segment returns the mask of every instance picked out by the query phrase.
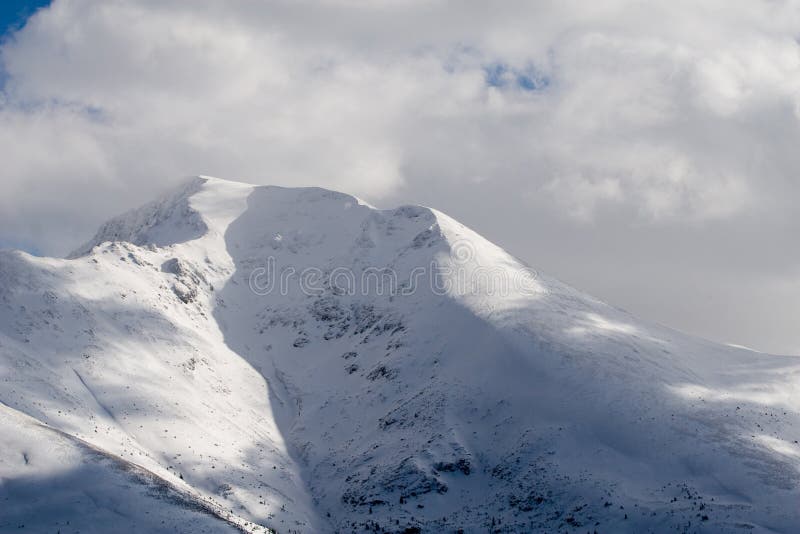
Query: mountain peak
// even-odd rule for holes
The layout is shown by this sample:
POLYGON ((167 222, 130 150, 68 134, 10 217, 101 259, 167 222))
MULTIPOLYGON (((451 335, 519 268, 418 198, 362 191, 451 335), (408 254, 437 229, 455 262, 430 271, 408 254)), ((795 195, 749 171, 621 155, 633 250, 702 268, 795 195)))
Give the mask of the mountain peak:
POLYGON ((25 496, 58 486, 64 503, 84 502, 69 519, 74 529, 107 531, 127 513, 118 472, 139 472, 178 499, 146 504, 162 518, 203 509, 214 519, 248 532, 263 531, 256 525, 307 532, 366 530, 523 532, 591 528, 615 532, 685 530, 689 524, 715 531, 738 529, 793 532, 799 523, 800 406, 793 392, 800 373, 798 359, 749 352, 696 339, 645 322, 538 273, 465 226, 435 210, 414 205, 381 211, 345 194, 323 189, 258 186, 199 176, 156 201, 109 221, 70 261, 0 253, 0 374, 0 450, 9 451, 0 463, 0 498, 10 510, 31 510, 25 496), (105 506, 113 508, 107 524, 84 524, 105 506), (103 491, 115 498, 85 501, 83 494, 103 491))
POLYGON ((111 219, 102 225, 92 239, 69 254, 67 258, 75 258, 88 254, 95 247, 105 242, 126 242, 139 246, 149 246, 165 247, 198 239, 210 233, 223 234, 230 223, 247 208, 247 199, 256 190, 280 195, 283 201, 295 204, 322 200, 337 201, 345 205, 369 206, 365 202, 353 196, 319 187, 286 187, 267 185, 257 185, 202 175, 187 179, 177 187, 153 201, 111 219))
POLYGON ((68 257, 75 258, 87 254, 95 247, 105 242, 125 241, 140 246, 150 245, 165 246, 201 237, 208 229, 200 214, 192 208, 190 201, 191 197, 201 191, 210 179, 204 177, 194 177, 158 199, 113 218, 102 225, 91 240, 71 253, 68 257))

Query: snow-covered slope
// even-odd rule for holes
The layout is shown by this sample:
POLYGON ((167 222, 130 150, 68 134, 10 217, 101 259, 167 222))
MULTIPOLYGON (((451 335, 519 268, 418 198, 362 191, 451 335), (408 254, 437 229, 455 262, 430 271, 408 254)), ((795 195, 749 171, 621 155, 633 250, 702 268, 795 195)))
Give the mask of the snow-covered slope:
POLYGON ((535 272, 467 228, 433 209, 411 206, 379 211, 354 197, 325 190, 260 187, 201 177, 161 200, 113 220, 68 260, 36 258, 18 251, 0 254, 0 532, 25 524, 44 532, 67 521, 81 531, 106 531, 110 520, 122 531, 259 531, 259 525, 283 532, 381 531, 470 532, 587 531, 794 532, 799 529, 800 360, 716 345, 649 324, 535 272))

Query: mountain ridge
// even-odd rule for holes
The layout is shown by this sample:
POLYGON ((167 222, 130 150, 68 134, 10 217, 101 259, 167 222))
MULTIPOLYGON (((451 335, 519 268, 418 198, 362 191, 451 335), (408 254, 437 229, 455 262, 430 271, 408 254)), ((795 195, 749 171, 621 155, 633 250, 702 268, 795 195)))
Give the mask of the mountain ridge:
MULTIPOLYGON (((796 503, 800 449, 796 444, 800 403, 792 384, 800 373, 799 360, 725 347, 644 322, 537 272, 453 219, 431 208, 408 206, 380 211, 352 196, 316 188, 278 188, 196 177, 165 198, 103 224, 95 237, 65 260, 0 253, 0 402, 25 414, 209 498, 252 532, 258 524, 281 531, 550 531, 790 531, 800 523, 796 503), (301 273, 315 274, 318 283, 304 286, 301 273), (270 272, 289 281, 268 285, 270 272)), ((44 463, 48 453, 28 443, 6 443, 8 452, 0 460, 0 477, 13 481, 23 477, 31 458, 44 463)), ((0 484, 0 498, 13 499, 15 494, 0 484)))

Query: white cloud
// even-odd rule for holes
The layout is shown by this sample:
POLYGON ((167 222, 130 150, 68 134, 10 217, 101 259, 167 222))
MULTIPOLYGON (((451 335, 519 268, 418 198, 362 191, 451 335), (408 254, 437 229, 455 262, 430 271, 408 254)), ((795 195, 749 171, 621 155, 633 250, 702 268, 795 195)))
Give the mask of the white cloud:
MULTIPOLYGON (((399 197, 422 201, 440 189, 464 202, 516 203, 519 217, 535 211, 599 225, 622 214, 639 223, 661 227, 767 216, 789 236, 792 201, 800 201, 797 180, 800 104, 800 3, 794 1, 725 0, 657 2, 507 1, 300 1, 56 0, 2 45, 1 57, 7 76, 0 107, 0 138, 3 166, 0 188, 0 240, 31 242, 48 252, 64 253, 93 230, 100 220, 147 198, 186 175, 203 173, 264 183, 325 186, 349 191, 374 201, 399 197)), ((481 212, 468 223, 481 227, 481 212)))
MULTIPOLYGON (((548 191, 580 217, 590 217, 599 202, 634 203, 645 217, 717 217, 736 213, 757 173, 721 152, 710 159, 705 146, 687 142, 683 134, 707 128, 712 114, 716 123, 702 137, 713 137, 718 129, 748 129, 746 113, 761 106, 796 105, 800 68, 795 36, 797 13, 792 4, 737 2, 663 4, 615 2, 592 7, 571 3, 453 4, 446 2, 338 2, 315 4, 232 2, 227 4, 135 1, 56 0, 2 48, 8 76, 5 133, 26 119, 93 153, 80 156, 89 168, 64 168, 66 174, 101 174, 124 187, 148 188, 174 169, 180 175, 203 170, 255 180, 314 183, 353 190, 377 198, 403 183, 405 166, 416 157, 414 139, 440 139, 442 152, 498 154, 505 135, 516 135, 527 153, 518 162, 531 170, 519 187, 548 191), (548 83, 534 95, 524 90, 516 73, 534 70, 548 83), (506 67, 501 87, 487 87, 485 69, 495 63, 506 67), (463 123, 492 125, 465 137, 463 123), (149 178, 138 170, 146 157, 149 178)), ((48 180, 26 149, 9 151, 14 170, 11 187, 48 180)), ((723 146, 724 153, 748 148, 723 146)))

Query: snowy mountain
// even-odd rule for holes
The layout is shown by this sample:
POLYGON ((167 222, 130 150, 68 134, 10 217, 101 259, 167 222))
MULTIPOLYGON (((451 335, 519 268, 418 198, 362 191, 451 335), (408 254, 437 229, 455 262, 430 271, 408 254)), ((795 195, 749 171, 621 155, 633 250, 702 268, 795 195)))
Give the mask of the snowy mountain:
POLYGON ((18 251, 0 252, 0 532, 156 532, 352 532, 797 532, 800 528, 800 360, 705 342, 640 320, 536 272, 443 213, 414 205, 380 211, 351 196, 321 189, 264 187, 199 177, 167 197, 106 223, 92 240, 67 259, 38 258, 18 251))

